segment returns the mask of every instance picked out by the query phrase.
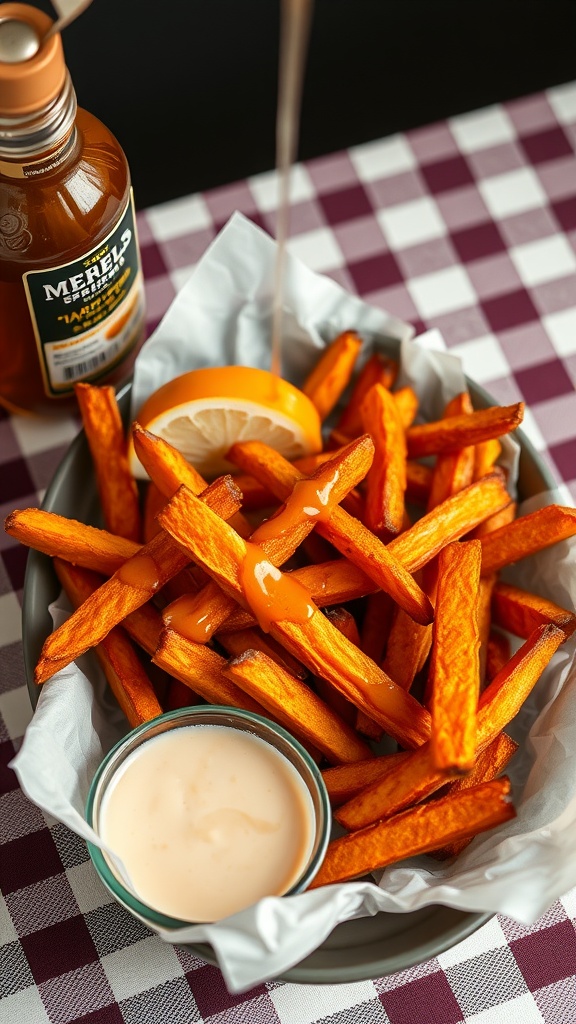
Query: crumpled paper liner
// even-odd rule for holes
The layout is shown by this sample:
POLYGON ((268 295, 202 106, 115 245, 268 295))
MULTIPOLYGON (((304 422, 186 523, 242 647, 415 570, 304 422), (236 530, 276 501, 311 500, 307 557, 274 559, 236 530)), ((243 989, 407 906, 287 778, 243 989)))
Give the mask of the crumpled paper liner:
MULTIPOLYGON (((509 731, 523 742, 510 767, 517 818, 477 838, 454 863, 440 863, 423 856, 386 869, 377 883, 353 882, 282 898, 271 897, 221 922, 159 933, 168 943, 207 942, 212 946, 229 989, 235 993, 282 974, 319 946, 339 922, 383 912, 411 912, 437 903, 474 912, 501 912, 524 924, 532 924, 559 897, 576 884, 576 672, 574 638, 560 649, 509 731)), ((275 244, 242 216, 236 214, 210 247, 137 360, 133 406, 135 412, 148 393, 173 376, 190 368, 232 362, 268 366, 275 244)), ((82 816, 89 786, 101 758, 128 729, 91 654, 78 665, 63 669, 43 687, 35 714, 13 766, 28 798, 86 839, 100 843, 82 816)), ((300 384, 323 346, 341 330, 354 326, 364 337, 363 363, 382 336, 401 338, 401 383, 411 382, 419 394, 425 418, 438 418, 446 402, 466 386, 458 360, 444 352, 437 332, 430 332, 412 344, 410 327, 359 300, 290 257, 287 268, 284 375, 300 384)), ((508 579, 572 609, 576 603, 576 542, 573 538, 524 561, 506 573, 508 579)), ((564 493, 533 497, 520 508, 521 513, 554 501, 567 504, 564 493)), ((509 469, 515 473, 517 446, 509 439, 504 452, 509 469)))

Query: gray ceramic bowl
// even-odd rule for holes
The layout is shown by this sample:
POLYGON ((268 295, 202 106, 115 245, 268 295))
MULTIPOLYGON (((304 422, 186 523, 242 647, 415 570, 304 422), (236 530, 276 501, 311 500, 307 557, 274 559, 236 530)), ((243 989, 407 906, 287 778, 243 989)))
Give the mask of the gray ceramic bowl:
MULTIPOLYGON (((330 984, 366 980, 397 972, 436 956, 465 938, 490 919, 491 914, 470 913, 439 905, 408 914, 379 913, 375 917, 356 920, 339 925, 325 942, 299 964, 286 972, 281 980, 299 983, 330 984)), ((81 431, 64 457, 45 496, 43 508, 95 525, 100 525, 97 493, 86 439, 81 431)), ((35 707, 38 692, 33 681, 33 672, 45 638, 52 628, 48 606, 61 590, 52 569, 50 559, 36 552, 30 552, 26 574, 23 605, 23 635, 25 666, 31 701, 35 707)), ((554 487, 556 482, 541 458, 520 429, 514 433, 521 446, 519 473, 519 495, 523 499, 554 487)), ((480 386, 467 381, 474 406, 480 408, 496 404, 480 386)), ((198 944, 189 948, 194 954, 212 964, 217 963, 209 945, 198 944)), ((127 423, 130 412, 130 383, 119 392, 120 407, 127 423)), ((392 355, 397 355, 398 347, 396 343, 386 345, 385 350, 392 355)))

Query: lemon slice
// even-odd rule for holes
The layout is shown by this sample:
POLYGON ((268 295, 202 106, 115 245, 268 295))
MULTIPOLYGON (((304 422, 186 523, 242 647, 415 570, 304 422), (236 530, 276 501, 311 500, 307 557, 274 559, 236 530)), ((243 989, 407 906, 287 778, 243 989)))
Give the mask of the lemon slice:
MULTIPOLYGON (((143 405, 137 416, 138 423, 174 446, 203 475, 209 478, 235 469, 224 457, 232 444, 239 441, 258 440, 272 447, 289 459, 320 451, 322 446, 320 417, 311 400, 292 384, 266 371, 251 367, 230 366, 199 369, 180 375, 154 392, 143 405)), ((132 473, 143 480, 148 477, 130 442, 129 456, 132 473)))

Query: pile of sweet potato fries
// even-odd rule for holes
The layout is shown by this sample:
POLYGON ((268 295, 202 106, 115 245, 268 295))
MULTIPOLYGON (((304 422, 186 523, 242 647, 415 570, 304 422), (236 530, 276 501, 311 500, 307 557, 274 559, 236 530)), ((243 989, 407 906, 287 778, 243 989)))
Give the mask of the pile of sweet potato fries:
POLYGON ((452 857, 475 835, 514 816, 508 779, 500 775, 518 746, 505 732, 558 647, 576 629, 575 613, 499 580, 504 567, 576 533, 576 510, 553 505, 519 518, 498 462, 501 438, 522 422, 523 404, 474 411, 467 392, 450 401, 441 420, 417 425, 418 400, 411 388, 395 388, 398 363, 375 353, 354 376, 361 339, 347 330, 327 348, 303 387, 325 420, 348 388, 350 396, 321 453, 292 463, 258 441, 235 444, 227 456, 238 472, 207 483, 169 444, 134 423, 132 443, 151 480, 140 492, 128 469, 125 438, 113 389, 80 384, 76 389, 96 473, 105 530, 37 509, 15 511, 5 520, 8 534, 53 557, 54 568, 76 611, 45 642, 35 673, 38 685, 93 647, 131 727, 172 708, 201 700, 248 709, 274 719, 293 733, 321 765, 336 818, 347 834, 332 841, 314 886, 356 878, 419 852, 452 857), (385 734, 394 741, 394 752, 376 755, 376 746, 385 734), (511 656, 510 633, 523 642, 511 656))

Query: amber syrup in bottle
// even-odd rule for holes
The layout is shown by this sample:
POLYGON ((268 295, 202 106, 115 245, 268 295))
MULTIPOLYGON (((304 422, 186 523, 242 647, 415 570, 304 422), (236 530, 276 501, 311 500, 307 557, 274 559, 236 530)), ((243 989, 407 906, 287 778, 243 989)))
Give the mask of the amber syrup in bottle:
POLYGON ((74 384, 80 380, 114 383, 128 376, 145 331, 144 291, 129 170, 125 154, 111 132, 89 112, 77 107, 75 93, 65 64, 60 34, 44 38, 53 21, 45 14, 23 3, 0 4, 0 403, 11 411, 47 412, 73 397, 74 384))

